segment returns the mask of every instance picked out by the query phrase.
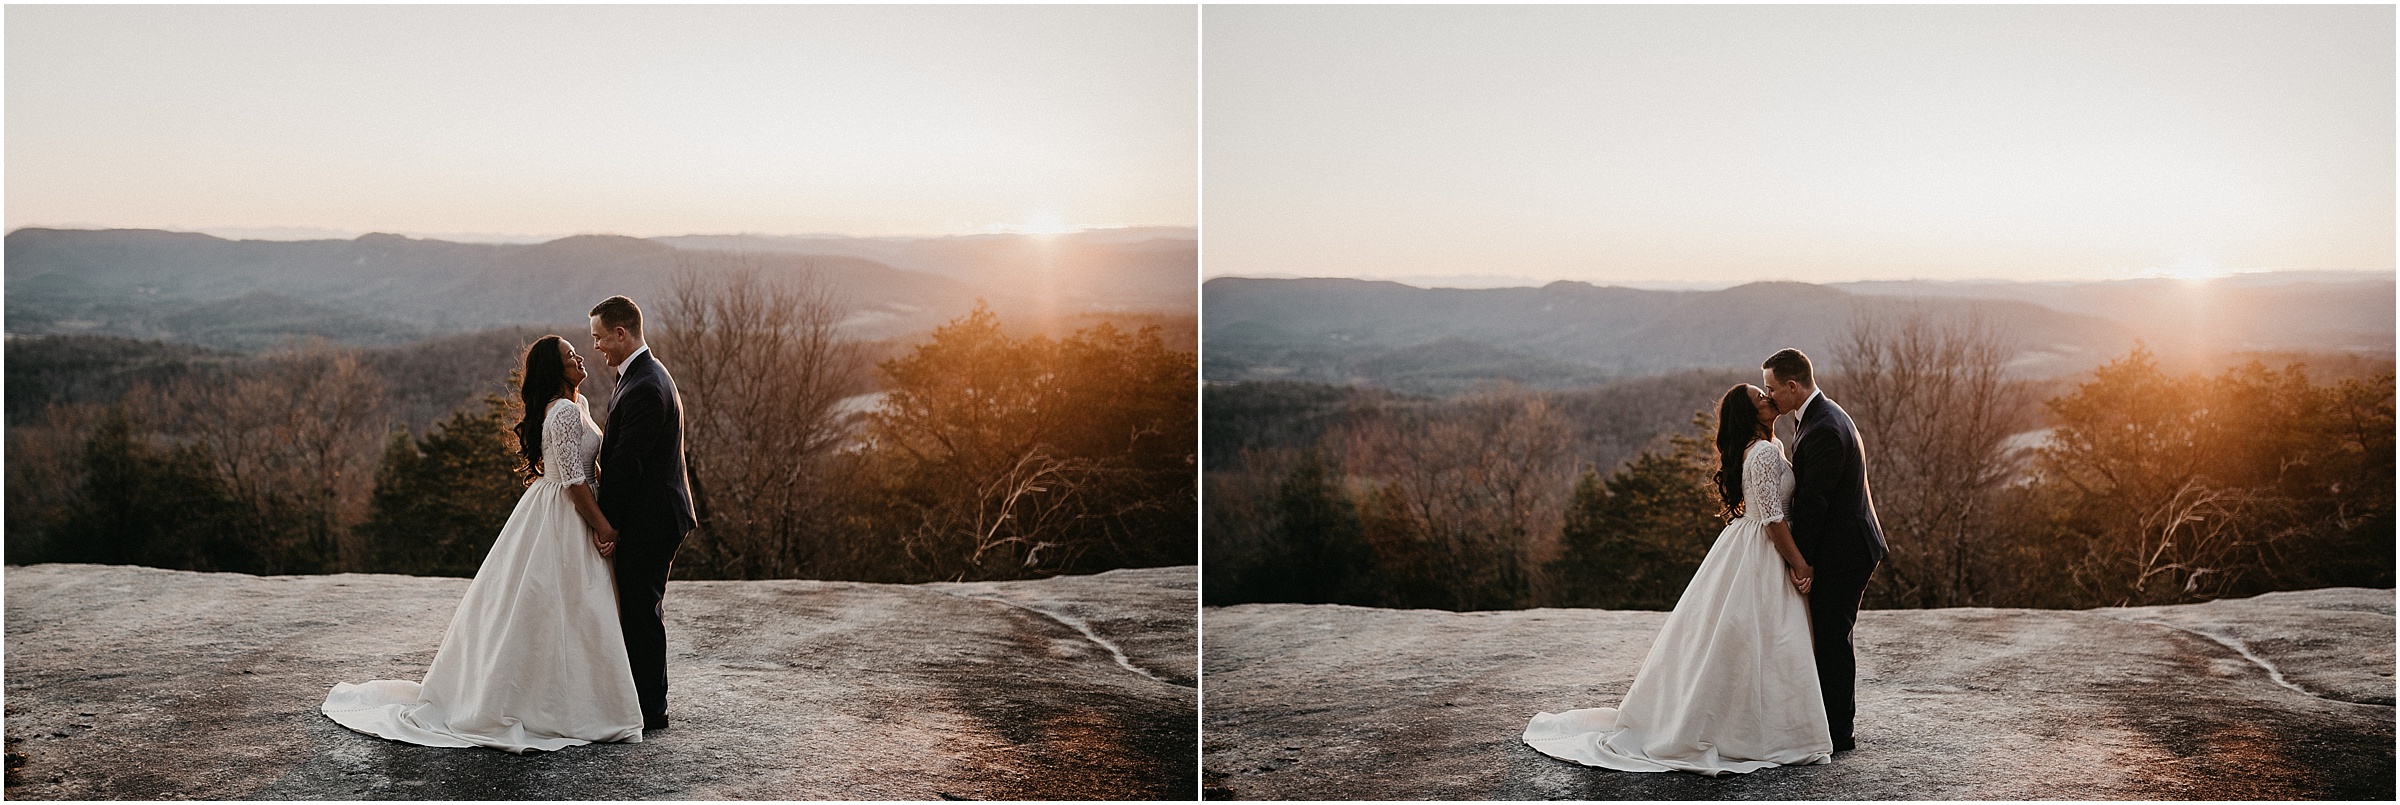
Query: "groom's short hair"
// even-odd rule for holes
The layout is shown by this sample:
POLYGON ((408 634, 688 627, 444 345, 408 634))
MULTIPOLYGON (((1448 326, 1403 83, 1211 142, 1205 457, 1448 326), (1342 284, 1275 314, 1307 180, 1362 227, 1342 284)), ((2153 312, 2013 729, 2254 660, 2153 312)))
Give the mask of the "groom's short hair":
POLYGON ((620 295, 610 297, 592 308, 588 315, 597 317, 604 329, 624 328, 631 335, 638 338, 642 333, 641 312, 637 305, 628 297, 620 295))
POLYGON ((1814 388, 1813 371, 1809 358, 1797 348, 1785 348, 1773 354, 1762 364, 1762 368, 1772 371, 1777 382, 1796 381, 1804 387, 1814 388))

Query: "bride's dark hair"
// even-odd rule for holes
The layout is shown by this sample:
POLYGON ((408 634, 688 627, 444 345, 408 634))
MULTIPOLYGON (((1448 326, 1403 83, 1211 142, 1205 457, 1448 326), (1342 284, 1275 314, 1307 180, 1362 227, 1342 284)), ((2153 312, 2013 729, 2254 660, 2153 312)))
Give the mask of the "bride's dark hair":
POLYGON ((526 351, 521 377, 522 419, 513 427, 519 443, 519 453, 525 463, 517 472, 528 477, 539 477, 543 428, 549 404, 564 395, 566 384, 562 353, 563 338, 556 335, 546 335, 533 343, 526 351))
POLYGON ((1742 464, 1749 445, 1762 437, 1757 419, 1758 409, 1747 384, 1736 384, 1721 398, 1715 442, 1720 461, 1719 471, 1712 477, 1723 507, 1719 515, 1729 518, 1740 516, 1743 499, 1742 464))

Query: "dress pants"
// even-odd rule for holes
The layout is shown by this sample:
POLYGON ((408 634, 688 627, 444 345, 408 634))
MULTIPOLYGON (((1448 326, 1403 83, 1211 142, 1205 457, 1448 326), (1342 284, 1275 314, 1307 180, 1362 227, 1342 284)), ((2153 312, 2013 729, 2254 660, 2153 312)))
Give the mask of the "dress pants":
POLYGON ((1852 633, 1867 582, 1878 563, 1856 568, 1816 569, 1808 602, 1812 631, 1812 643, 1831 737, 1838 741, 1852 737, 1855 711, 1855 656, 1852 633))
POLYGON ((682 536, 642 538, 627 534, 621 537, 615 552, 615 583, 620 622, 641 709, 646 720, 665 715, 667 686, 666 638, 663 622, 663 598, 674 555, 682 536))

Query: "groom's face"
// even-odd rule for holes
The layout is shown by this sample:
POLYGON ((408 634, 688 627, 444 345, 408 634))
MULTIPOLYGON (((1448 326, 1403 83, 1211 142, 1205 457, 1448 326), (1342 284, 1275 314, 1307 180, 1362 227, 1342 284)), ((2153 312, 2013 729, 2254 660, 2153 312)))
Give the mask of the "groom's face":
POLYGON ((630 355, 632 338, 623 328, 609 328, 604 326, 598 316, 590 316, 590 332, 593 348, 605 357, 610 367, 616 367, 630 355))
POLYGON ((1762 374, 1763 383, 1779 413, 1796 413, 1799 406, 1805 398, 1805 390, 1795 381, 1779 381, 1772 369, 1763 369, 1762 374))

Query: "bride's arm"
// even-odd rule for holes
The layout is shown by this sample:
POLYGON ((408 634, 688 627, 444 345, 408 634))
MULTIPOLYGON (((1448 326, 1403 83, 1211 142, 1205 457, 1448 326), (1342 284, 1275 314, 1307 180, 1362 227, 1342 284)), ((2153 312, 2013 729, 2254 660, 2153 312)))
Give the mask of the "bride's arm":
POLYGON ((552 468, 579 516, 591 530, 596 550, 604 557, 612 555, 618 534, 598 508, 589 472, 590 461, 582 446, 583 415, 579 405, 571 400, 567 404, 554 404, 544 428, 543 445, 545 454, 555 451, 558 455, 545 455, 545 465, 552 468))
POLYGON ((1780 480, 1787 466, 1778 448, 1771 441, 1759 441, 1750 446, 1744 460, 1744 504, 1762 523, 1770 542, 1786 564, 1791 581, 1799 592, 1808 594, 1813 582, 1813 570, 1796 546, 1780 498, 1780 480))
POLYGON ((1813 580, 1813 569, 1800 554, 1792 537, 1788 523, 1781 521, 1765 523, 1766 533, 1772 545, 1785 562, 1796 588, 1803 594, 1809 593, 1813 580))
POLYGON ((604 557, 612 555, 618 534, 597 506, 595 493, 587 483, 578 483, 566 487, 566 492, 579 516, 594 533, 593 538, 599 553, 604 557))

